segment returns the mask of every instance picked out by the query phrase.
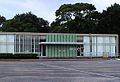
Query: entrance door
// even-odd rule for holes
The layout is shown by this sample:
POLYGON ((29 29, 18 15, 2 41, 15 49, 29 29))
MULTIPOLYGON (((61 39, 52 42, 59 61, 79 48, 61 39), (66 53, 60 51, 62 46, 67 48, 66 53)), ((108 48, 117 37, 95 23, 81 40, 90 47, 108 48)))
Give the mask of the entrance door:
MULTIPOLYGON (((42 57, 46 57, 46 45, 40 45, 41 49, 41 55, 42 57)), ((46 39, 41 39, 40 42, 46 42, 46 39)))
POLYGON ((46 57, 46 45, 41 45, 41 55, 42 57, 46 57))
POLYGON ((84 56, 83 51, 84 50, 83 45, 78 45, 77 48, 77 57, 84 56))
POLYGON ((41 56, 46 57, 46 45, 43 45, 43 55, 41 56))

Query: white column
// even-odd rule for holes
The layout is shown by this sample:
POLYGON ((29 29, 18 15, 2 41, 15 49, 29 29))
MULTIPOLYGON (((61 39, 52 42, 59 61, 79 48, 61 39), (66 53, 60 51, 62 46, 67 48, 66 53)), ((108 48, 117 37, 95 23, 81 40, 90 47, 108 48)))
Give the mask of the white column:
POLYGON ((19 36, 19 54, 20 52, 20 34, 19 36))
POLYGON ((34 45, 34 54, 35 52, 35 36, 34 39, 34 43, 33 41, 34 45))

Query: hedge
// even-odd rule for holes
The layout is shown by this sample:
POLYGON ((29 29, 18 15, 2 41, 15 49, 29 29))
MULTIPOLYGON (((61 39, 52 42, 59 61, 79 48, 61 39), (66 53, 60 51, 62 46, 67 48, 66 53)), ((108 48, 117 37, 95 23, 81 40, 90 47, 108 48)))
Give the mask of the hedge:
POLYGON ((37 54, 33 53, 13 53, 15 54, 11 53, 0 53, 0 59, 38 59, 37 54))

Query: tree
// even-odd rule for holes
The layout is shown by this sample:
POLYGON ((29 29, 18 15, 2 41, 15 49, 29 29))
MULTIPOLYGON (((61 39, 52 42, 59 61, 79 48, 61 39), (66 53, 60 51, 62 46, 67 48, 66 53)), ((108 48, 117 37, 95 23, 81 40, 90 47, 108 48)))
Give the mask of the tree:
POLYGON ((78 3, 74 4, 65 4, 61 6, 60 7, 56 12, 55 15, 56 13, 56 20, 51 24, 51 28, 53 32, 65 32, 63 31, 67 32, 71 32, 84 33, 88 33, 93 32, 93 30, 97 23, 99 19, 98 17, 100 16, 100 13, 96 11, 95 12, 96 8, 95 9, 94 5, 86 3, 78 3), (61 30, 58 29, 57 31, 56 28, 61 28, 61 30), (97 17, 92 16, 94 15, 97 17))
POLYGON ((48 29, 49 25, 48 21, 44 20, 43 18, 39 18, 35 15, 30 12, 26 13, 20 14, 17 14, 16 17, 15 15, 13 19, 9 20, 7 20, 3 25, 3 29, 2 27, 3 31, 10 32, 48 32, 48 29))
POLYGON ((102 16, 99 23, 99 27, 98 30, 99 28, 99 33, 113 33, 111 34, 115 33, 120 34, 119 31, 120 33, 120 5, 115 3, 113 6, 112 4, 110 8, 109 6, 106 11, 105 9, 102 13, 102 16))
POLYGON ((2 26, 3 24, 6 20, 6 18, 5 17, 0 15, 0 32, 2 30, 2 26))
POLYGON ((6 19, 5 17, 0 15, 0 25, 7 20, 6 19))

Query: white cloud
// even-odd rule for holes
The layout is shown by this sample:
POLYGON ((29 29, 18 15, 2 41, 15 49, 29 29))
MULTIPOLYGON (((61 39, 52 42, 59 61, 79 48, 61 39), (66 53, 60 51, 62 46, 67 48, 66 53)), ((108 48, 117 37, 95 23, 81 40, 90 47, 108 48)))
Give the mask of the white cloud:
POLYGON ((98 11, 102 12, 102 11, 107 9, 107 7, 109 7, 115 3, 118 3, 119 5, 120 1, 120 0, 94 0, 94 1, 90 3, 94 4, 98 11))

